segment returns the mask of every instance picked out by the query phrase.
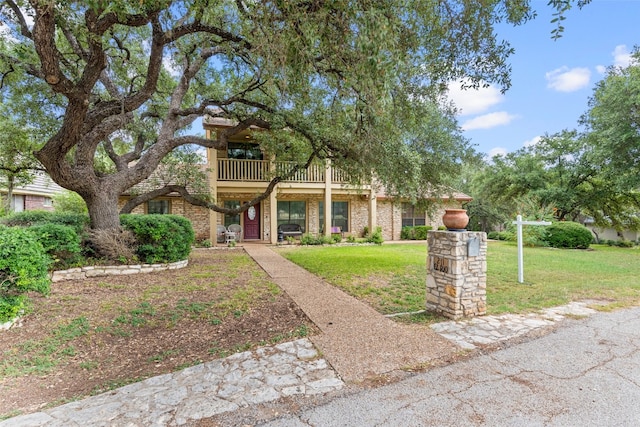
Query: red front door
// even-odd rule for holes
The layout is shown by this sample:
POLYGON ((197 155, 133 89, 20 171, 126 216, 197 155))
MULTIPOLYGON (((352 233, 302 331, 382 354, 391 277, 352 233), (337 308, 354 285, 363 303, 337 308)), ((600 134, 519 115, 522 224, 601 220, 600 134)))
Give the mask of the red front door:
POLYGON ((260 204, 255 204, 257 205, 251 207, 246 211, 244 213, 244 239, 249 240, 260 240, 260 204))

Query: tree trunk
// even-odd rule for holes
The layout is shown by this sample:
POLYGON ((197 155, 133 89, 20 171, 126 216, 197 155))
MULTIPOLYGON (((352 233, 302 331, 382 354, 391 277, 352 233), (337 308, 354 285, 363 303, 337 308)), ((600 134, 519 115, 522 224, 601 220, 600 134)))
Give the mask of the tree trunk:
POLYGON ((7 199, 5 205, 5 211, 8 215, 9 214, 13 213, 15 209, 15 204, 13 209, 12 207, 12 203, 14 188, 14 178, 10 173, 7 177, 7 199))
POLYGON ((105 191, 98 191, 90 197, 85 198, 90 218, 91 228, 97 230, 120 229, 120 224, 118 204, 118 195, 105 191))

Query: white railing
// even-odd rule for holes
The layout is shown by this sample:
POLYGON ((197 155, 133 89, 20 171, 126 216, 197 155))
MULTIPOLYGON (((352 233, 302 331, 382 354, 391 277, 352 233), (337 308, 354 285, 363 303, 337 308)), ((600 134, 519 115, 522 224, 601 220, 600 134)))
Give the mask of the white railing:
MULTIPOLYGON (((262 160, 222 159, 218 159, 218 181, 268 182, 275 174, 283 176, 292 170, 294 163, 290 162, 275 162, 275 171, 272 171, 271 162, 262 160)), ((294 172, 292 176, 283 180, 286 182, 317 183, 323 183, 325 180, 325 173, 326 169, 323 164, 313 164, 306 169, 301 169, 294 172)), ((336 170, 332 170, 332 183, 341 183, 347 181, 345 174, 336 170)))
POLYGON ((227 159, 218 159, 218 180, 223 181, 267 181, 269 176, 269 161, 253 160, 227 159))

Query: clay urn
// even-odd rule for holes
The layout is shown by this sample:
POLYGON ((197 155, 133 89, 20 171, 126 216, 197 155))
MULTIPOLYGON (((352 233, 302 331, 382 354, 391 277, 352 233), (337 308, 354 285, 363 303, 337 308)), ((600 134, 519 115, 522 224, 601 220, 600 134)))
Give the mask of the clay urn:
POLYGON ((467 214, 465 209, 445 209, 445 213, 442 218, 444 226, 449 230, 464 230, 469 222, 469 218, 467 214))

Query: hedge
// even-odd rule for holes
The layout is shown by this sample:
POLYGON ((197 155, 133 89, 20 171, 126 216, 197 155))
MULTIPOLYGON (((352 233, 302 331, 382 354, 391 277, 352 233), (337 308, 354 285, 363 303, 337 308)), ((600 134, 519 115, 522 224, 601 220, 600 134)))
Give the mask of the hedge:
POLYGON ((566 221, 568 222, 556 222, 546 227, 545 228, 545 240, 551 247, 560 248, 570 248, 585 249, 589 247, 593 239, 592 232, 579 223, 566 221))
POLYGON ((48 274, 48 268, 51 262, 42 245, 32 233, 26 229, 18 227, 13 228, 7 227, 0 227, 0 322, 4 322, 15 318, 25 306, 27 301, 26 294, 30 291, 35 291, 47 295, 50 288, 50 278, 48 274))
POLYGON ((190 253, 192 245, 196 237, 190 221, 183 217, 175 215, 155 214, 140 215, 136 214, 124 214, 120 216, 121 225, 132 232, 136 237, 138 244, 136 254, 141 261, 147 263, 158 263, 173 262, 186 259, 190 253))
POLYGON ((404 240, 427 240, 427 232, 433 228, 430 226, 404 226, 401 230, 400 238, 404 240))
POLYGON ((80 256, 82 250, 81 239, 74 227, 57 223, 48 223, 44 224, 36 224, 27 229, 34 234, 43 247, 46 253, 53 259, 56 264, 53 268, 64 268, 68 265, 77 261, 80 256))
POLYGON ((89 216, 85 214, 63 212, 63 213, 39 210, 25 211, 14 213, 2 219, 2 223, 11 227, 15 226, 28 227, 35 225, 46 224, 58 224, 73 227, 76 233, 80 234, 89 224, 89 216))

